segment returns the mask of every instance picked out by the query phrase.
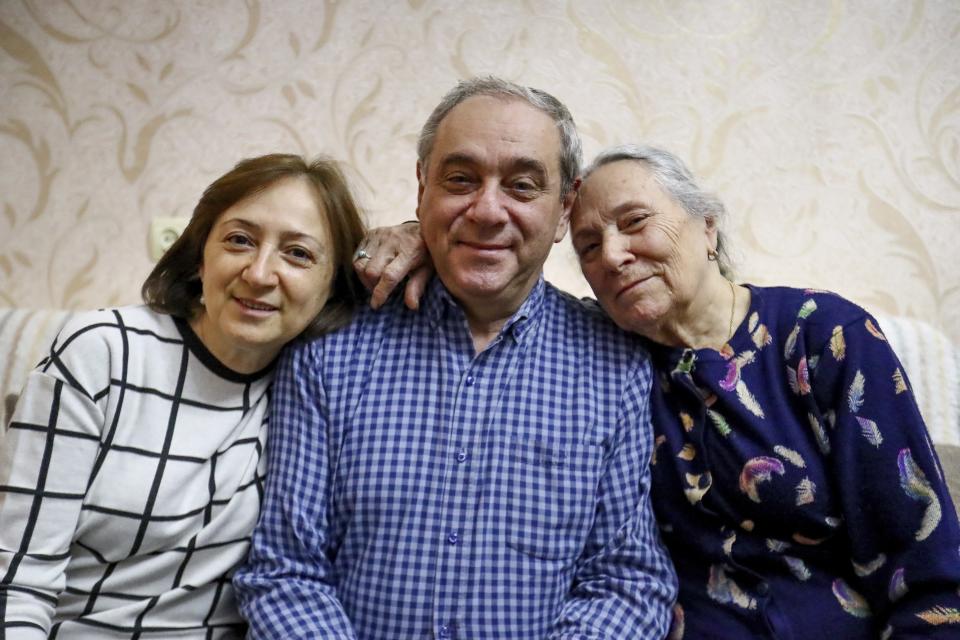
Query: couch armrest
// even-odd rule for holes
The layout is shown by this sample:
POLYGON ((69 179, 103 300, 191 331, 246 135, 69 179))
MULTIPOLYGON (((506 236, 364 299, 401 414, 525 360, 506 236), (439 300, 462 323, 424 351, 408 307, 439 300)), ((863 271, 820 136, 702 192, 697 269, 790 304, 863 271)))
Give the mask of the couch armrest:
POLYGON ((0 308, 0 401, 0 424, 4 429, 12 414, 13 407, 29 372, 33 368, 46 356, 55 337, 74 312, 60 309, 34 309, 0 308))
POLYGON ((960 446, 960 350, 944 333, 928 323, 914 318, 876 314, 881 329, 900 359, 932 440, 936 443, 960 446))

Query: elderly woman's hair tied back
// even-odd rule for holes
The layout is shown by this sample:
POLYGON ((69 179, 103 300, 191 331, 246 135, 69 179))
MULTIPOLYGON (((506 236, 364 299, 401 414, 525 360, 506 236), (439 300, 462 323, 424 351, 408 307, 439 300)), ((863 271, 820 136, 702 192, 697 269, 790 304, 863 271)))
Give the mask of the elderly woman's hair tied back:
POLYGON ((722 274, 728 278, 733 276, 732 261, 729 254, 726 235, 723 229, 727 216, 726 208, 723 203, 716 195, 702 189, 689 169, 679 157, 665 150, 647 145, 625 144, 607 149, 600 153, 584 171, 583 180, 587 179, 591 173, 603 166, 614 162, 626 160, 642 163, 650 172, 661 188, 667 193, 690 215, 703 218, 713 218, 717 226, 717 262, 722 274))

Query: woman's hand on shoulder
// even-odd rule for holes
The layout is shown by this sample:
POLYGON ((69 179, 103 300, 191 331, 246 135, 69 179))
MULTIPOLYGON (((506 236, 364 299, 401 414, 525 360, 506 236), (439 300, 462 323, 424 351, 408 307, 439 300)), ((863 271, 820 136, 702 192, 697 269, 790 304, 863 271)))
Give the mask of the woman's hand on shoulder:
POLYGON ((370 307, 376 309, 383 305, 391 294, 404 278, 408 278, 404 293, 404 302, 409 309, 416 310, 434 269, 420 233, 420 225, 416 222, 407 222, 399 225, 370 229, 354 255, 354 267, 363 284, 371 291, 370 307))

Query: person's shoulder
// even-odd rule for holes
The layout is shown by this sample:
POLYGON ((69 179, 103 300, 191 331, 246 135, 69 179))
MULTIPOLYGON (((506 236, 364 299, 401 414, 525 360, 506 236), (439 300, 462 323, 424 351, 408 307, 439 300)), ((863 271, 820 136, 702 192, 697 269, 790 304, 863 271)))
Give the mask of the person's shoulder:
POLYGON ((545 293, 545 305, 548 319, 553 325, 549 330, 558 332, 560 336, 577 341, 589 340, 592 348, 608 348, 615 351, 638 351, 645 354, 646 350, 643 339, 619 328, 607 315, 595 300, 588 298, 580 298, 548 284, 545 293))
POLYGON ((400 322, 425 321, 425 314, 423 310, 411 311, 404 306, 402 296, 391 296, 380 309, 372 309, 367 303, 357 307, 349 322, 343 326, 319 336, 297 338, 287 345, 286 351, 291 352, 306 351, 310 352, 347 350, 354 349, 363 344, 386 332, 388 328, 400 322))
POLYGON ((759 321, 764 323, 774 334, 789 343, 799 338, 805 342, 811 352, 817 351, 830 341, 838 330, 845 331, 849 326, 869 331, 873 330, 876 324, 871 315, 859 305, 834 292, 820 289, 777 286, 765 287, 750 286, 755 299, 750 306, 758 312, 759 321))
POLYGON ((867 311, 855 303, 834 292, 822 289, 779 286, 762 287, 749 285, 753 296, 759 297, 762 308, 783 318, 805 320, 808 326, 827 325, 831 327, 861 320, 869 316, 867 311))
POLYGON ((39 370, 62 378, 90 395, 109 386, 109 380, 125 369, 131 359, 145 363, 151 360, 142 356, 144 344, 155 343, 157 337, 170 342, 180 342, 181 338, 171 317, 142 305, 136 306, 106 308, 74 312, 63 325, 45 357, 38 365, 39 370))
POLYGON ((589 298, 581 298, 558 288, 548 282, 545 286, 544 293, 544 307, 548 314, 553 314, 559 317, 604 331, 617 328, 604 312, 596 300, 589 298))
POLYGON ((60 330, 59 342, 63 347, 67 341, 81 341, 86 344, 95 341, 123 339, 125 332, 149 333, 171 338, 178 336, 173 319, 167 314, 155 311, 144 305, 132 305, 131 306, 104 308, 77 312, 71 315, 60 330))

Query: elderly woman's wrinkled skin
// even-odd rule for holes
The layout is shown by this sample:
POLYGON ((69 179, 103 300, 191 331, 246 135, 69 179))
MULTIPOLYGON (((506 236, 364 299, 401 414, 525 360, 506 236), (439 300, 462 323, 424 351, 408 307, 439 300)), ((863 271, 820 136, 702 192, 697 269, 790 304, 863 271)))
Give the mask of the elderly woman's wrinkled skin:
POLYGON ((738 287, 732 289, 708 255, 716 249, 717 231, 713 218, 692 217, 660 187, 647 168, 635 161, 623 160, 598 167, 584 183, 571 220, 571 236, 584 275, 605 311, 623 329, 643 335, 663 344, 720 348, 730 335, 728 317, 735 289, 741 300, 740 308, 733 311, 735 321, 741 319, 747 308, 747 292, 738 287))

